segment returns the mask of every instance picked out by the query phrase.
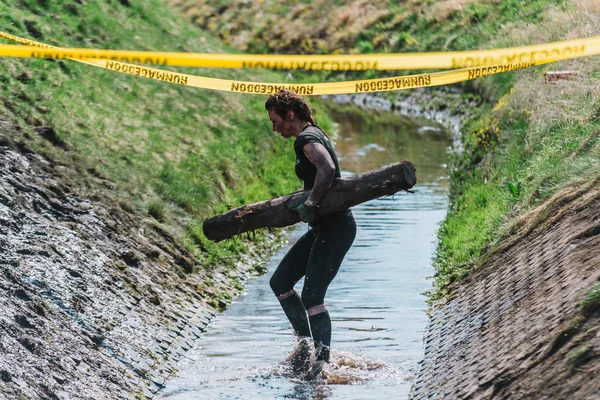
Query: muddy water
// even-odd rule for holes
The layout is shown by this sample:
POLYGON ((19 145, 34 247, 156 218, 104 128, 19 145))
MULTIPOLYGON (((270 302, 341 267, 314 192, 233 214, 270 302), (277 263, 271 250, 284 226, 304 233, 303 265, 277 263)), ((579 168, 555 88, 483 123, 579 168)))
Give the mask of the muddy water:
POLYGON ((249 283, 246 294, 235 301, 227 311, 219 315, 180 365, 179 373, 157 397, 169 399, 406 399, 417 367, 422 355, 422 340, 427 320, 425 298, 422 293, 431 287, 431 260, 435 246, 435 232, 439 223, 443 219, 447 205, 447 166, 451 141, 449 134, 433 124, 416 125, 392 114, 376 115, 337 106, 330 111, 340 126, 336 149, 346 174, 362 172, 405 159, 412 161, 417 167, 418 184, 414 187, 416 194, 403 193, 362 204, 353 210, 358 226, 357 237, 328 293, 326 300, 333 321, 332 363, 325 369, 325 381, 310 382, 292 375, 283 362, 294 347, 294 340, 288 323, 268 284, 270 276, 289 247, 308 227, 300 225, 293 230, 289 243, 276 254, 267 266, 269 273, 249 283))

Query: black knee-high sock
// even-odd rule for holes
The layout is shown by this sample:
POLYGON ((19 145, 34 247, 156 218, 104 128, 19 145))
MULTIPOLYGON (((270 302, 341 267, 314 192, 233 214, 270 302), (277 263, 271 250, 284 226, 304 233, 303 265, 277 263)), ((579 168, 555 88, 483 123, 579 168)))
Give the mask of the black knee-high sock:
POLYGON ((329 362, 330 356, 331 332, 331 322, 329 313, 326 311, 309 317, 311 330, 317 353, 317 360, 329 362))
POLYGON ((310 337, 311 335, 306 310, 298 293, 294 293, 294 294, 280 301, 280 303, 293 328, 300 337, 310 337))

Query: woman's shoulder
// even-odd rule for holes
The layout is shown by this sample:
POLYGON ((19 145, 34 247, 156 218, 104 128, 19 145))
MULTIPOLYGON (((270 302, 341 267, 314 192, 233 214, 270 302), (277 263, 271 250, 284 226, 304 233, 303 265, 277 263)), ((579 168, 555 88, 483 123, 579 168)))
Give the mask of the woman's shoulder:
POLYGON ((310 125, 305 128, 296 139, 297 142, 302 145, 310 143, 319 143, 323 144, 326 138, 324 132, 316 126, 310 125))
POLYGON ((324 135, 324 133, 318 126, 314 125, 308 125, 302 132, 301 134, 311 134, 324 135))

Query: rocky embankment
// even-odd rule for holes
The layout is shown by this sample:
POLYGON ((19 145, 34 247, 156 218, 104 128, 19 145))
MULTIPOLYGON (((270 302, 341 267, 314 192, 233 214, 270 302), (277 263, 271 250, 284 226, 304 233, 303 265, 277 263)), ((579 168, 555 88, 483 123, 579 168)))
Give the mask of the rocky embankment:
POLYGON ((596 307, 582 313, 582 301, 600 279, 600 182, 590 182, 585 188, 565 190, 521 220, 520 230, 505 240, 480 268, 456 286, 455 292, 446 303, 434 307, 425 339, 425 356, 413 390, 414 399, 520 399, 585 400, 600 399, 600 316, 596 307))
MULTIPOLYGON (((65 183, 60 177, 76 173, 64 166, 56 165, 11 140, 17 127, 0 120, 0 310, 0 399, 85 399, 150 398, 175 371, 177 361, 182 358, 214 314, 215 301, 221 293, 235 294, 231 279, 243 280, 254 273, 250 262, 241 263, 232 272, 216 267, 188 274, 194 262, 176 243, 175 239, 159 226, 144 223, 118 207, 110 208, 102 201, 82 198, 77 188, 65 183)), ((258 249, 249 256, 258 261, 263 257, 258 249)), ((52 132, 41 129, 38 133, 52 140, 52 132)))

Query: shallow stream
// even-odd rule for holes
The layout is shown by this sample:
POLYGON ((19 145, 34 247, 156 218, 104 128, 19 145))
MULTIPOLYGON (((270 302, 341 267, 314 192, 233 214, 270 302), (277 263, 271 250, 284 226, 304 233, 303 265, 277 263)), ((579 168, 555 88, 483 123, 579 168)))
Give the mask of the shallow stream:
MULTIPOLYGON (((246 294, 235 300, 229 309, 218 315, 180 364, 178 374, 157 397, 164 399, 358 399, 407 399, 423 350, 422 339, 427 322, 425 297, 423 293, 431 287, 431 262, 436 243, 435 233, 447 210, 447 169, 452 141, 450 134, 436 124, 424 121, 416 124, 396 114, 368 112, 355 108, 336 105, 329 111, 339 126, 336 151, 346 175, 367 171, 402 160, 410 160, 416 165, 418 182, 413 194, 401 193, 362 204, 352 209, 358 225, 357 236, 327 294, 326 303, 332 318, 332 362, 325 370, 326 381, 310 382, 289 375, 282 363, 295 346, 291 328, 268 284, 268 280, 289 247, 308 227, 301 223, 292 230, 289 242, 267 263, 268 273, 247 283, 246 294)), ((295 287, 300 292, 302 281, 295 287)))

